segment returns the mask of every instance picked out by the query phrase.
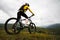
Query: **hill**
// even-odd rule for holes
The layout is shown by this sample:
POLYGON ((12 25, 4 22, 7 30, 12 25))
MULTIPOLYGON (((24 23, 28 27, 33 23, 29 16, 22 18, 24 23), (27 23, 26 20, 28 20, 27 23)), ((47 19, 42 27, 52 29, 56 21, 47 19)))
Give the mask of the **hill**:
POLYGON ((55 28, 60 28, 60 24, 59 23, 57 24, 53 24, 48 26, 47 28, 52 28, 57 29, 55 28))
POLYGON ((0 29, 4 29, 4 24, 0 24, 0 29))
MULTIPOLYGON (((56 31, 54 29, 50 28, 45 28, 37 27, 36 31, 37 29, 36 33, 29 34, 29 33, 26 29, 22 30, 19 34, 13 35, 9 35, 5 32, 4 28, 4 24, 0 24, 0 29, 3 29, 1 30, 0 31, 0 40, 60 40, 60 36, 55 35, 54 36, 52 32, 54 32, 56 31), (52 30, 51 31, 51 29, 52 29, 52 30), (25 30, 26 30, 26 31, 25 32, 25 30), (51 34, 52 34, 52 35, 51 36, 51 34), (53 30, 54 30, 54 31, 53 31, 53 30)), ((57 30, 56 32, 57 33, 57 30)))
POLYGON ((50 25, 46 28, 55 34, 56 35, 60 35, 60 24, 54 24, 50 25))

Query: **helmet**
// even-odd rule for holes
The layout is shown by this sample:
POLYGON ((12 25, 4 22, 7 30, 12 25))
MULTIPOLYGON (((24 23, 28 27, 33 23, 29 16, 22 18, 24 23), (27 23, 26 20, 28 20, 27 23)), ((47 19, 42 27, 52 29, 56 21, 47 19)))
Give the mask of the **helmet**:
POLYGON ((24 4, 29 6, 29 4, 27 3, 24 4))

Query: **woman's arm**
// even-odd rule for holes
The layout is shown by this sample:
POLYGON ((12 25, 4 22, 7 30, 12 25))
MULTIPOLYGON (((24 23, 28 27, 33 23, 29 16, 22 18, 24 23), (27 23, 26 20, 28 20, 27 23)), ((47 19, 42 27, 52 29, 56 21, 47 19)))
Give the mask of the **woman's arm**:
POLYGON ((30 8, 28 6, 28 10, 32 13, 32 16, 34 16, 34 14, 30 8))

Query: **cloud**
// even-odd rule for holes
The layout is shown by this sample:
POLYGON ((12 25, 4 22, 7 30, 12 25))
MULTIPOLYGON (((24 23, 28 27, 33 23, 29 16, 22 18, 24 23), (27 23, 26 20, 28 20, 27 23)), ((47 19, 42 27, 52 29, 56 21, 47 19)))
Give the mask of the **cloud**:
POLYGON ((16 15, 17 5, 18 7, 16 0, 15 1, 13 0, 0 0, 0 10, 2 10, 10 16, 16 15))
MULTIPOLYGON (((60 24, 60 0, 21 0, 23 1, 19 0, 0 0, 0 10, 2 10, 2 12, 0 16, 3 14, 5 14, 5 16, 13 17, 14 17, 18 16, 16 15, 18 11, 18 10, 22 4, 24 4, 26 2, 30 4, 30 7, 35 14, 35 16, 31 19, 38 25, 45 25, 54 23, 58 23, 59 22, 60 24)), ((27 12, 26 15, 27 13, 27 15, 31 13, 27 12)), ((9 17, 5 17, 7 18, 9 17)))

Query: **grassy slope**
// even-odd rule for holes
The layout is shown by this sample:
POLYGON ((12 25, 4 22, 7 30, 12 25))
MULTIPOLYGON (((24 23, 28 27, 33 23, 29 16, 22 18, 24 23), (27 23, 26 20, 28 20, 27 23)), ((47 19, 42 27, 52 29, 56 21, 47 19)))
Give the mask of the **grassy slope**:
POLYGON ((3 30, 0 30, 0 40, 55 40, 59 40, 60 38, 59 36, 46 34, 42 33, 34 33, 36 34, 32 33, 34 34, 28 34, 30 33, 23 31, 25 32, 21 31, 22 32, 16 35, 11 35, 5 34, 7 33, 3 30), (58 39, 56 39, 56 38, 57 38, 58 39))
POLYGON ((34 34, 29 34, 29 32, 23 31, 20 33, 16 35, 8 35, 4 30, 4 25, 2 23, 0 26, 1 31, 0 29, 0 40, 60 40, 60 34, 59 36, 57 35, 52 35, 49 33, 50 31, 46 29, 42 28, 37 28, 37 31, 39 31, 34 34), (2 25, 3 25, 3 26, 2 27, 2 25))

